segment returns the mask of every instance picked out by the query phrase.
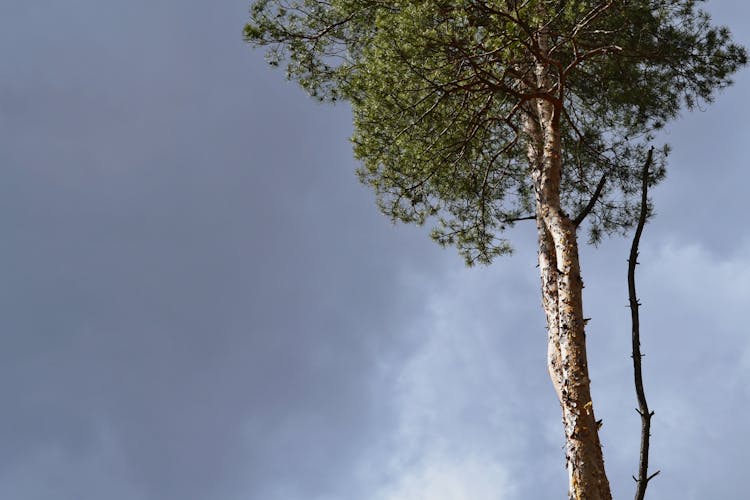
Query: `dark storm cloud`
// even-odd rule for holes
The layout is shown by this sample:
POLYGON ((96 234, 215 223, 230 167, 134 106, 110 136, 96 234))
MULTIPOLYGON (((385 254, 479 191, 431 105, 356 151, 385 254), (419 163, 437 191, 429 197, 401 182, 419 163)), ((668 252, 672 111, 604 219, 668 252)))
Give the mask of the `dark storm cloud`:
MULTIPOLYGON (((425 500, 552 498, 565 488, 559 417, 544 365, 544 334, 534 266, 533 226, 516 230, 518 254, 489 268, 464 269, 454 251, 440 251, 417 229, 391 226, 376 213, 370 192, 356 184, 349 143, 349 110, 316 106, 242 44, 240 34, 248 3, 140 1, 122 3, 79 0, 71 2, 4 2, 0 9, 0 229, 0 323, 0 383, 7 407, 1 415, 0 494, 3 498, 152 500, 269 500, 328 499, 419 500, 428 490, 447 497, 425 500)), ((741 142, 746 79, 743 75, 707 114, 689 116, 667 137, 675 146, 670 180, 655 193, 659 216, 646 231, 643 297, 655 297, 654 329, 667 333, 648 346, 655 408, 666 416, 656 425, 655 456, 664 470, 659 498, 686 498, 676 486, 692 478, 687 450, 673 443, 709 440, 725 468, 724 498, 737 498, 746 456, 732 436, 744 432, 735 414, 746 412, 749 350, 736 330, 747 290, 735 276, 747 276, 746 229, 733 214, 745 195, 741 142), (686 267, 690 276, 720 274, 723 278, 692 287, 676 279, 686 267), (696 317, 683 314, 700 306, 702 285, 718 299, 696 317), (718 413, 723 431, 706 428, 702 420, 718 413), (701 332, 708 330, 725 344, 719 351, 701 332), (672 346, 683 337, 695 339, 673 355, 672 346), (704 361, 704 372, 685 370, 704 361)), ((637 431, 627 363, 627 320, 622 287, 625 242, 616 240, 584 256, 594 389, 606 422, 604 438, 615 491, 629 492, 637 431)), ((695 499, 713 489, 708 480, 692 481, 695 499)))
POLYGON ((116 456, 96 473, 110 478, 113 489, 129 487, 150 499, 231 498, 237 488, 245 488, 245 497, 260 498, 278 486, 308 496, 349 488, 328 471, 347 467, 378 445, 372 434, 388 424, 392 406, 375 382, 389 376, 376 367, 410 351, 409 338, 399 338, 395 325, 418 304, 399 277, 402 267, 427 267, 438 251, 400 262, 392 256, 412 239, 388 240, 393 231, 373 213, 372 201, 354 184, 347 135, 347 111, 321 113, 294 90, 283 86, 240 41, 245 3, 217 10, 209 4, 152 2, 128 3, 6 4, 3 26, 2 146, 3 308, 3 387, 13 409, 2 416, 6 447, 0 459, 15 497, 64 498, 102 498, 99 489, 87 488, 88 462, 109 451, 116 456), (62 461, 85 464, 64 482, 43 467, 44 457, 57 453, 62 461), (47 494, 11 476, 21 464, 51 484, 47 494))

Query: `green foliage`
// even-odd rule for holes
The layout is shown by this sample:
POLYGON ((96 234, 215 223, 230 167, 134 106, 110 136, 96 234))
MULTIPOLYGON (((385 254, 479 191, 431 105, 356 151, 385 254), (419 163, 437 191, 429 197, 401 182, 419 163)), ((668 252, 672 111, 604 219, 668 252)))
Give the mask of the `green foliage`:
MULTIPOLYGON (((268 47, 268 60, 273 66, 284 65, 289 76, 319 100, 350 102, 356 127, 352 139, 362 181, 374 189, 381 210, 396 221, 436 224, 432 236, 443 245, 456 245, 469 263, 490 261, 494 256, 511 251, 501 232, 520 218, 533 215, 534 199, 528 156, 529 139, 523 132, 523 113, 534 99, 558 99, 562 104, 562 205, 571 218, 583 212, 603 178, 603 188, 587 219, 592 242, 609 232, 624 230, 634 223, 638 200, 640 169, 654 133, 683 109, 712 100, 717 91, 730 84, 730 75, 746 62, 746 51, 732 42, 727 28, 713 26, 694 0, 609 1, 539 0, 513 1, 439 0, 382 1, 378 0, 260 0, 253 3, 245 37, 251 44, 268 47), (544 88, 533 73, 540 66, 554 84, 544 88)), ((663 178, 667 147, 656 152, 653 183, 663 178)))

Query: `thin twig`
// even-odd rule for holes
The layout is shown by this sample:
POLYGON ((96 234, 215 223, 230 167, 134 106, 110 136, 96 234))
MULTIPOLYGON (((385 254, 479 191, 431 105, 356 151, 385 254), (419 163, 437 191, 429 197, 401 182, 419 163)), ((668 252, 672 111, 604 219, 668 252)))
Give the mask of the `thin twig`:
POLYGON ((635 270, 637 263, 639 243, 648 214, 648 187, 649 171, 653 158, 653 146, 649 151, 643 168, 642 179, 642 194, 639 218, 631 248, 628 263, 628 287, 632 326, 632 353, 635 387, 639 407, 637 411, 641 418, 641 438, 638 477, 633 477, 637 485, 635 500, 643 500, 649 481, 659 474, 660 470, 650 475, 648 470, 651 418, 654 414, 649 408, 646 399, 643 385, 642 372, 642 354, 640 348, 639 302, 636 295, 635 278, 635 270))
POLYGON ((580 225, 588 215, 594 207, 600 196, 607 179, 607 172, 601 178, 592 196, 587 205, 576 218, 575 218, 573 222, 576 228, 580 225))

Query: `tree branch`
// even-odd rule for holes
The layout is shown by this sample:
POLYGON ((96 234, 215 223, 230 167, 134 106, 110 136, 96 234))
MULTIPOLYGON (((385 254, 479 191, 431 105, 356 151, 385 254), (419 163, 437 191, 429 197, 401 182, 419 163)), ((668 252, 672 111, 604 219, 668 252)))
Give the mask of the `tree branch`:
POLYGON ((574 225, 576 228, 579 226, 592 210, 600 196, 607 179, 607 173, 602 175, 602 176, 591 198, 586 206, 573 221, 574 225))
POLYGON ((634 371, 634 382, 639 407, 637 411, 641 418, 641 437, 638 477, 633 476, 637 484, 635 500, 643 500, 649 481, 659 474, 660 470, 650 475, 648 470, 651 418, 654 414, 649 408, 646 399, 643 385, 642 372, 642 354, 640 348, 639 302, 636 295, 635 276, 635 270, 637 263, 639 243, 648 214, 648 188, 649 170, 651 166, 653 157, 653 146, 649 151, 643 168, 642 179, 642 191, 640 213, 638 222, 632 243, 628 263, 628 281, 629 303, 631 311, 632 333, 632 355, 634 371))
POLYGON ((525 216, 513 218, 505 219, 501 221, 504 223, 512 223, 521 221, 536 220, 538 216, 534 215, 529 215, 531 216, 525 216))

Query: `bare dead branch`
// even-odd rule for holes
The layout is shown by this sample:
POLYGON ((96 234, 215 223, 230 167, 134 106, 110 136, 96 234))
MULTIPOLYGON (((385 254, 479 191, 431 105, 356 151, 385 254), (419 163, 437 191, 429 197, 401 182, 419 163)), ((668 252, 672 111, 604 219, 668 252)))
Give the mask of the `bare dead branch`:
POLYGON ((641 208, 638 222, 632 243, 628 263, 628 281, 629 303, 631 311, 632 333, 632 355, 634 371, 634 383, 639 407, 637 411, 641 418, 641 436, 638 477, 633 476, 637 486, 634 500, 643 500, 645 496, 647 485, 660 471, 648 475, 648 469, 651 419, 654 413, 649 410, 643 386, 642 371, 642 354, 640 348, 639 302, 636 295, 635 276, 635 270, 637 263, 639 243, 648 214, 648 191, 649 171, 653 158, 653 146, 649 151, 643 168, 642 179, 641 208))

